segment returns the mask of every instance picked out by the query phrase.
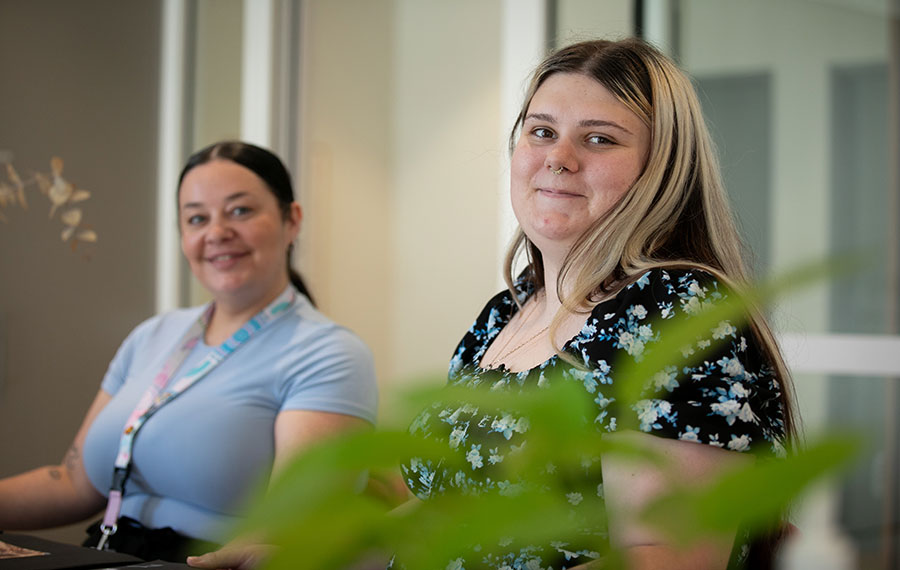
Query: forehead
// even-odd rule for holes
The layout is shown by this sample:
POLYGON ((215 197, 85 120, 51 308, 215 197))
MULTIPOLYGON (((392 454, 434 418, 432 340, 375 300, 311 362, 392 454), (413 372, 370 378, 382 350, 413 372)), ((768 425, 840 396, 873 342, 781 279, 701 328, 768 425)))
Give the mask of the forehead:
POLYGON ((179 203, 183 204, 189 202, 223 200, 237 193, 242 193, 246 195, 268 195, 274 199, 274 195, 263 180, 251 170, 230 160, 220 159, 214 159, 208 162, 196 166, 185 175, 179 188, 179 203))
POLYGON ((578 73, 564 72, 551 75, 545 79, 535 92, 529 104, 528 113, 544 112, 544 107, 551 107, 585 113, 592 112, 613 112, 635 114, 607 88, 594 78, 578 73))

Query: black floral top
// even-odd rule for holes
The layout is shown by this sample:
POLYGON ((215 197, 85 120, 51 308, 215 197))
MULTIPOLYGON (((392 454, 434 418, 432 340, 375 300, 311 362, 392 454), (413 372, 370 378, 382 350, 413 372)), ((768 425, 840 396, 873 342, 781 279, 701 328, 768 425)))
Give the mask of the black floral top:
MULTIPOLYGON (((601 433, 617 430, 617 414, 631 413, 642 431, 663 437, 696 442, 741 452, 752 451, 770 456, 783 454, 784 420, 779 384, 752 337, 726 321, 720 322, 707 336, 682 349, 685 356, 714 342, 717 347, 698 364, 669 367, 655 376, 633 408, 623 412, 610 405, 618 367, 626 359, 638 359, 659 340, 658 323, 663 320, 688 317, 725 296, 725 291, 711 275, 700 270, 654 269, 594 308, 581 331, 562 348, 586 366, 577 367, 556 355, 531 370, 515 372, 482 369, 479 364, 487 348, 519 309, 508 290, 492 298, 459 344, 450 362, 449 385, 474 388, 481 386, 514 390, 542 386, 556 378, 579 383, 595 405, 592 423, 601 433)), ((451 469, 432 459, 413 458, 401 466, 407 485, 422 501, 445 492, 505 493, 518 482, 496 477, 491 469, 526 442, 530 426, 527 418, 480 412, 476 406, 438 404, 422 412, 410 426, 411 433, 446 443, 446 453, 464 459, 451 469)), ((605 529, 597 528, 592 542, 569 536, 543 545, 521 545, 510 540, 487 548, 478 547, 447 564, 447 569, 556 570, 570 568, 600 556, 594 547, 598 536, 605 541, 605 529)), ((603 509, 603 489, 598 457, 590 470, 596 492, 570 492, 565 496, 574 509, 603 509)), ((738 540, 733 562, 746 555, 747 545, 738 540)), ((520 282, 517 293, 523 303, 533 292, 520 282)), ((547 464, 547 473, 552 473, 556 466, 547 464)))

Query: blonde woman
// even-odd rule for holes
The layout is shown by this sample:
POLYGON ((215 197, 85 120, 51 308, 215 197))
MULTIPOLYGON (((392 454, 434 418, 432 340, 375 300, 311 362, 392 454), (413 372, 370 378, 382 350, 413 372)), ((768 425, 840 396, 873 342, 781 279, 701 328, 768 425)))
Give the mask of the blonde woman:
MULTIPOLYGON (((666 57, 642 40, 590 41, 568 46, 550 55, 536 70, 511 136, 511 200, 520 228, 506 259, 508 289, 491 299, 457 347, 450 365, 450 385, 517 391, 560 379, 580 382, 597 408, 592 424, 605 435, 629 440, 670 459, 678 483, 701 484, 722 471, 760 455, 779 455, 794 429, 789 379, 767 324, 756 314, 747 326, 723 322, 708 335, 717 348, 701 362, 678 363, 653 383, 658 389, 627 411, 608 407, 622 363, 639 358, 657 342, 660 320, 690 318, 699 307, 727 296, 747 279, 738 237, 698 101, 689 79, 666 57), (623 414, 631 414, 640 430, 616 430, 623 414), (528 266, 518 277, 513 274, 514 261, 524 252, 528 266)), ((632 568, 705 569, 748 566, 748 544, 736 528, 733 540, 704 543, 686 551, 676 549, 664 535, 639 523, 635 514, 672 484, 669 474, 645 464, 633 464, 605 456, 587 470, 599 492, 571 497, 574 510, 601 509, 607 513, 608 529, 542 544, 521 543, 514 538, 497 545, 483 545, 453 561, 456 568, 566 569, 591 567, 598 562, 598 540, 623 549, 632 568)), ((528 441, 529 426, 457 406, 428 412, 414 422, 412 432, 446 443, 446 453, 458 461, 413 461, 403 466, 405 481, 418 498, 426 500, 444 492, 500 492, 509 482, 498 468, 510 452, 528 441)))

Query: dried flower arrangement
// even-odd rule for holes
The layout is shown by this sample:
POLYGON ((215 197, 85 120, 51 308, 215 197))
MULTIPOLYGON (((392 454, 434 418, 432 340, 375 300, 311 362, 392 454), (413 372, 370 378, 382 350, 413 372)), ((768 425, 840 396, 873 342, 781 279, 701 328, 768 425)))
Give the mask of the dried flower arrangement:
POLYGON ((8 219, 4 212, 7 207, 18 205, 21 209, 28 209, 25 189, 31 185, 36 185, 40 192, 47 197, 50 203, 49 217, 53 218, 57 210, 61 210, 59 218, 63 225, 61 236, 63 242, 70 242, 72 250, 75 251, 79 243, 95 243, 98 238, 97 233, 88 225, 83 222, 83 213, 81 208, 75 205, 90 198, 90 192, 76 187, 62 176, 64 161, 58 157, 53 157, 50 162, 50 174, 35 172, 27 181, 21 178, 11 162, 5 164, 8 181, 0 180, 0 222, 7 223, 8 219))

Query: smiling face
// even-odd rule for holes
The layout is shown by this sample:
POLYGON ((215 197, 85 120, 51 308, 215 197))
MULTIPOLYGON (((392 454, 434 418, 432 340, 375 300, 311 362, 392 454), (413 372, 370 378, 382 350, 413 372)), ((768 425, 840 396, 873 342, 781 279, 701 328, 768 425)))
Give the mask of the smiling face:
POLYGON ((595 79, 576 73, 557 73, 547 78, 535 93, 530 103, 511 160, 511 201, 517 219, 524 232, 545 256, 564 257, 577 239, 627 192, 643 170, 649 150, 650 132, 642 120, 595 79))
POLYGON ((286 219, 274 195, 260 178, 249 169, 228 160, 215 159, 192 168, 184 177, 179 190, 179 213, 182 249, 194 275, 213 295, 217 303, 226 303, 238 309, 262 306, 277 296, 288 284, 286 254, 288 247, 298 233, 301 214, 299 205, 292 203, 286 219))

